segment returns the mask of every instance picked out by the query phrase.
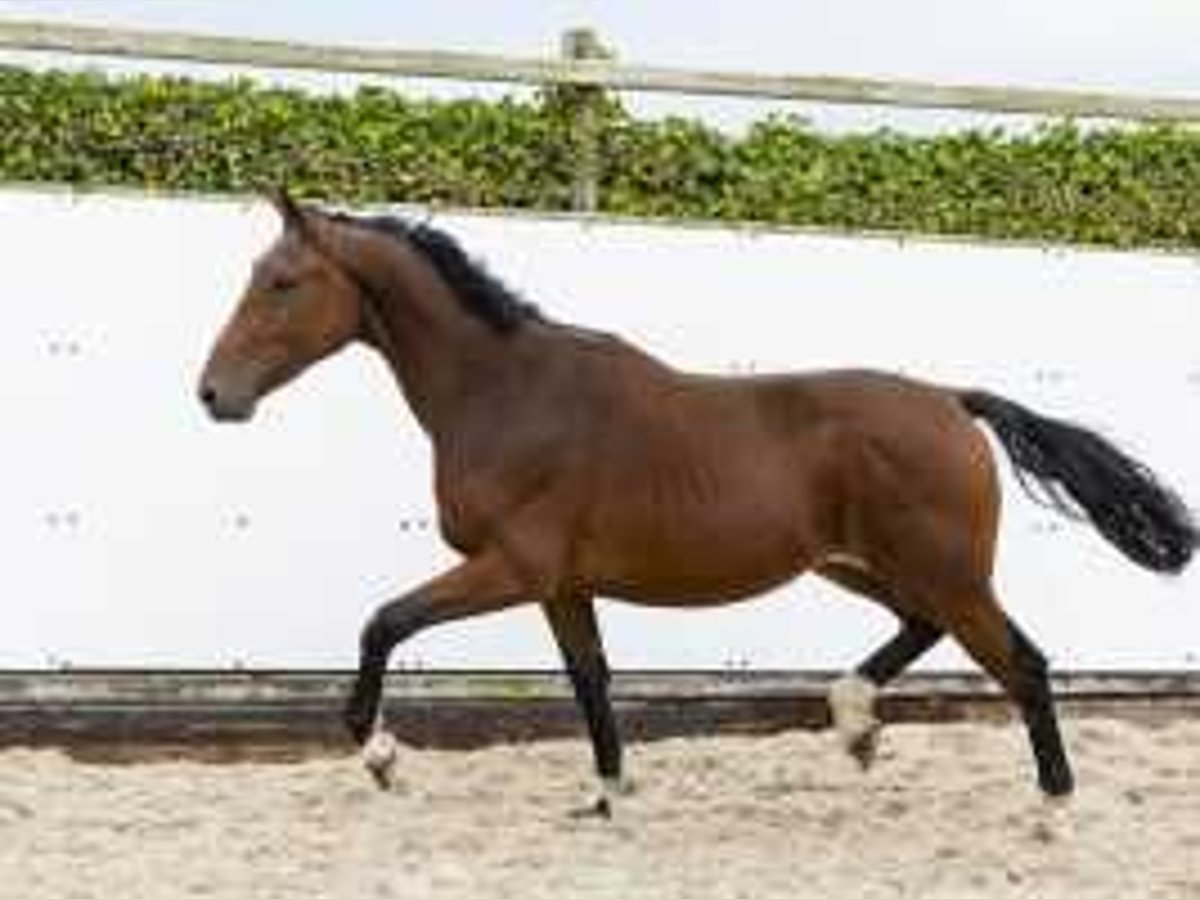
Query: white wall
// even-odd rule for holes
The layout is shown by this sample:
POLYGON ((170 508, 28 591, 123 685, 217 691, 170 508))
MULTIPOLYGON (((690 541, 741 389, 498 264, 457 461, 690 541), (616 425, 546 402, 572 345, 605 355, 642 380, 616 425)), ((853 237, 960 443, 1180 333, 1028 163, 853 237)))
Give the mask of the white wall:
MULTIPOLYGON (((359 349, 327 362, 266 404, 246 427, 211 424, 193 397, 195 376, 255 257, 276 229, 273 213, 262 204, 0 190, 0 297, 0 545, 5 575, 0 602, 0 667, 74 665, 341 667, 353 665, 359 625, 375 604, 424 579, 453 560, 434 537, 426 446, 381 364, 359 349)), ((1200 267, 1184 256, 985 247, 951 243, 449 215, 436 219, 506 280, 557 318, 614 329, 679 363, 713 371, 867 365, 990 388, 1105 430, 1200 503, 1200 267)), ((1061 667, 1194 669, 1200 652, 1200 577, 1166 580, 1134 569, 1092 533, 1034 507, 1010 480, 998 582, 1009 609, 1061 667)), ((603 619, 613 663, 629 667, 849 666, 891 632, 889 616, 809 578, 755 603, 712 612, 653 612, 606 604, 603 619)), ((558 665, 543 626, 533 611, 519 611, 422 635, 398 655, 407 664, 466 667, 558 665)), ((931 666, 961 666, 962 656, 948 647, 929 657, 931 666)))

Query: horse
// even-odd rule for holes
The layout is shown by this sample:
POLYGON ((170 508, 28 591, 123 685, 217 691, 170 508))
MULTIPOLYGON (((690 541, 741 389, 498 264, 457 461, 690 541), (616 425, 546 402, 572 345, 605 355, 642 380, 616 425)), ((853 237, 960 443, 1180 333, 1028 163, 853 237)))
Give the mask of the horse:
POLYGON ((984 390, 940 385, 882 371, 854 369, 722 377, 681 371, 615 335, 559 323, 507 287, 443 229, 402 217, 353 215, 298 202, 280 190, 269 197, 282 221, 281 233, 255 264, 235 309, 218 336, 199 381, 198 398, 218 422, 248 421, 262 399, 322 359, 357 341, 380 353, 432 448, 440 535, 462 561, 374 610, 360 633, 357 671, 343 717, 371 775, 385 788, 392 778, 396 747, 381 718, 382 679, 397 644, 431 626, 537 603, 557 644, 589 733, 600 797, 588 809, 605 816, 626 787, 620 739, 609 697, 610 673, 593 604, 597 596, 656 607, 707 606, 741 601, 810 571, 895 613, 896 634, 830 687, 831 716, 846 750, 866 768, 874 758, 880 727, 873 703, 879 689, 948 634, 1001 686, 1024 720, 1041 790, 1050 798, 1070 794, 1075 783, 1057 723, 1044 654, 1003 610, 992 582, 1001 492, 992 449, 977 421, 989 426, 1031 494, 1068 515, 1084 518, 1133 563, 1154 572, 1180 573, 1198 544, 1197 526, 1181 497, 1103 436, 984 390))

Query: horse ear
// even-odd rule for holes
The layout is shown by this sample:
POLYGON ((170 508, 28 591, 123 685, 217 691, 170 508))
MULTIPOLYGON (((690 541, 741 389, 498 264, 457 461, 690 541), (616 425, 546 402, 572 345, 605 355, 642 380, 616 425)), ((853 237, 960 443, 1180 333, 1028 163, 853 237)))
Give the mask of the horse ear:
POLYGON ((294 200, 285 187, 281 186, 268 192, 267 197, 282 219, 285 229, 297 231, 302 234, 307 234, 309 230, 308 215, 302 206, 294 200))

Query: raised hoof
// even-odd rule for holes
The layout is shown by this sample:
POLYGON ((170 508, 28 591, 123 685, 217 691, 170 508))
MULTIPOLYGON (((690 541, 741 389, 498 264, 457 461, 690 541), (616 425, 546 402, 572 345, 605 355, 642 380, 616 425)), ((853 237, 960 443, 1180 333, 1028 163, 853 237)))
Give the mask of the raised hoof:
POLYGON ((364 745, 362 751, 362 762, 377 786, 384 791, 390 790, 394 782, 393 776, 397 753, 397 742, 391 734, 385 731, 376 731, 364 745))
POLYGON ((394 784, 391 770, 387 768, 376 768, 368 767, 368 772, 376 786, 380 791, 389 792, 394 784))
POLYGON ((862 677, 852 675, 840 678, 830 686, 829 699, 832 719, 842 746, 859 764, 863 771, 871 767, 876 758, 881 727, 881 722, 874 714, 874 703, 878 688, 862 677))

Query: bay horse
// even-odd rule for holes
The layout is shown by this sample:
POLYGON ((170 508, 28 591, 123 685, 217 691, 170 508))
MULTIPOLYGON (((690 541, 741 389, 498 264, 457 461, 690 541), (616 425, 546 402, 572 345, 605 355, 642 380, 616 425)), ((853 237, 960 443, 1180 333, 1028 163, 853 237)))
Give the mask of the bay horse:
POLYGON ((597 595, 664 608, 725 604, 774 588, 809 570, 893 611, 899 630, 829 691, 832 712, 847 749, 865 766, 872 760, 879 724, 872 710, 874 692, 948 633, 1002 686, 1024 718, 1042 791, 1051 796, 1070 794, 1074 782, 1054 712, 1044 655, 1002 609, 991 583, 1001 496, 992 450, 975 420, 987 422, 1021 476, 1022 484, 1065 513, 1085 517, 1129 560, 1154 572, 1179 573, 1197 547, 1198 531, 1184 502, 1141 464, 1092 431, 1032 411, 990 392, 936 385, 882 372, 857 370, 731 377, 681 372, 617 337, 555 322, 513 293, 439 228, 394 217, 357 217, 303 205, 281 191, 271 198, 284 223, 281 234, 255 265, 242 297, 216 343, 199 382, 199 398, 217 421, 247 421, 260 400, 317 361, 358 340, 380 353, 432 445, 440 534, 463 561, 413 590, 380 606, 361 631, 358 671, 343 717, 372 774, 386 786, 395 754, 380 717, 383 675, 396 644, 431 626, 529 603, 539 604, 560 651, 587 725, 602 792, 592 811, 605 815, 622 784, 622 749, 608 694, 609 672, 593 605, 597 595))

